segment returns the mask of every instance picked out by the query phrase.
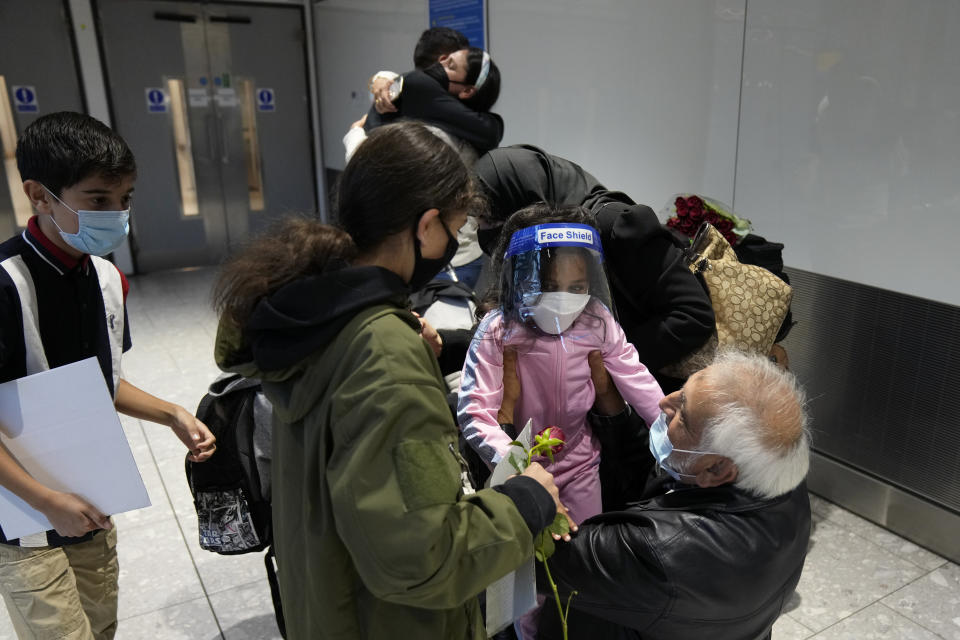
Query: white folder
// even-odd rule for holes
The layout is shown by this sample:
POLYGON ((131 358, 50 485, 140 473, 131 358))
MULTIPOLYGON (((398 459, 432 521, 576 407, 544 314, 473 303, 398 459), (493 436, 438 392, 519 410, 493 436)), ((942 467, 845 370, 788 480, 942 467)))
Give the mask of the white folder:
MULTIPOLYGON (((110 515, 150 506, 150 500, 122 428, 97 359, 91 358, 0 384, 0 441, 16 461, 37 481, 52 489, 79 495, 105 514, 110 515)), ((46 531, 52 528, 47 518, 4 487, 0 487, 0 525, 8 540, 46 531)))

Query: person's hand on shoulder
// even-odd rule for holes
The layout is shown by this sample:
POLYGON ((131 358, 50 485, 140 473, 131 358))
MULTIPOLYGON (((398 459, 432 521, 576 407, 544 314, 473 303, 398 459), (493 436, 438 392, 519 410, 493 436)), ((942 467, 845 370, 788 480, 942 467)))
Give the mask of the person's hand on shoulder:
POLYGON ((203 462, 213 455, 216 449, 216 439, 205 424, 182 407, 178 407, 174 421, 170 426, 173 431, 190 452, 188 459, 194 462, 203 462))
POLYGON ((390 96, 390 87, 394 81, 382 76, 375 76, 370 83, 370 88, 374 98, 374 105, 377 112, 381 114, 396 112, 397 108, 392 102, 390 96))

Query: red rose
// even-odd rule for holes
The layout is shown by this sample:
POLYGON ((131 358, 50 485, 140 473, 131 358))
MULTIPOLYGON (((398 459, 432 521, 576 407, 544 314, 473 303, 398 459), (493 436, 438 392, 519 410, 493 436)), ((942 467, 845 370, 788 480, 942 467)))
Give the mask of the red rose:
POLYGON ((687 198, 686 201, 687 206, 698 209, 702 209, 704 205, 704 201, 699 197, 694 195, 687 198))
POLYGON ((674 205, 675 203, 675 207, 679 209, 682 206, 686 206, 686 204, 685 199, 679 196, 675 199, 674 205))
POLYGON ((554 426, 548 426, 536 434, 535 441, 536 443, 538 437, 543 438, 551 438, 560 440, 560 443, 552 446, 551 450, 554 455, 558 454, 563 450, 565 441, 565 435, 561 428, 554 426))
POLYGON ((730 220, 721 218, 715 225, 718 230, 724 233, 732 230, 734 226, 733 222, 730 220))
POLYGON ((672 217, 667 220, 666 225, 671 228, 677 228, 679 225, 679 221, 677 217, 672 217))
POLYGON ((720 219, 720 218, 713 210, 707 210, 704 215, 704 220, 710 223, 715 226, 716 226, 720 219))

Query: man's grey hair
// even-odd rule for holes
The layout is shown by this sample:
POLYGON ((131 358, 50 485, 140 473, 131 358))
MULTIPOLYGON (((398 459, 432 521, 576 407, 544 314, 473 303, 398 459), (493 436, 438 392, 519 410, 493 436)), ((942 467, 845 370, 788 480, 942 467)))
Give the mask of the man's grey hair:
POLYGON ((705 424, 699 449, 717 453, 729 458, 737 465, 739 472, 734 484, 760 497, 772 498, 791 491, 803 481, 809 469, 810 439, 805 394, 792 374, 781 369, 765 357, 730 351, 719 353, 710 366, 703 371, 704 380, 701 387, 708 397, 701 400, 714 403, 712 415, 705 424))

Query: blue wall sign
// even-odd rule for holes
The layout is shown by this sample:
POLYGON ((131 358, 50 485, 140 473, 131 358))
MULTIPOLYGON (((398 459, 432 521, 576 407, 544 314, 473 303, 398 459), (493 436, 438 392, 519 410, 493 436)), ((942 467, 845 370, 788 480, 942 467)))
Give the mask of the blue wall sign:
POLYGON ((273 88, 256 88, 257 104, 257 110, 263 112, 272 112, 276 110, 275 94, 273 88))
POLYGON ((147 111, 150 113, 166 113, 168 109, 168 102, 166 94, 161 88, 146 88, 145 91, 147 111))
POLYGON ((38 111, 38 107, 37 94, 34 86, 12 86, 11 89, 13 94, 16 111, 22 113, 34 113, 38 111))
POLYGON ((469 40, 471 46, 486 49, 486 0, 428 0, 429 6, 429 27, 443 26, 455 29, 465 35, 469 40))

